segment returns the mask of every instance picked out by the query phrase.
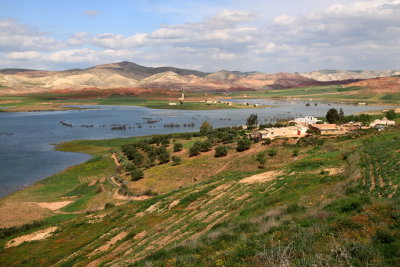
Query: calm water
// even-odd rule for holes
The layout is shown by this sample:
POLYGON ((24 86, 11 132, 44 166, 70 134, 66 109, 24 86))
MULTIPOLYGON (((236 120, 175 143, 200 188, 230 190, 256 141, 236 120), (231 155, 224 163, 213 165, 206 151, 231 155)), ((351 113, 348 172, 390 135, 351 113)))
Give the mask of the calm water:
POLYGON ((270 100, 247 100, 247 102, 274 105, 273 107, 258 109, 228 110, 193 111, 165 110, 157 110, 140 107, 122 106, 96 106, 97 109, 45 112, 0 113, 0 197, 4 196, 73 165, 81 163, 87 160, 91 157, 85 154, 53 151, 53 144, 69 140, 84 139, 102 139, 178 132, 197 131, 203 121, 208 120, 216 127, 243 125, 247 117, 252 113, 258 114, 260 123, 263 119, 274 120, 280 118, 293 117, 307 115, 324 116, 329 108, 334 107, 338 109, 342 108, 346 114, 376 109, 381 109, 383 107, 339 105, 318 103, 316 107, 313 101, 310 107, 305 107, 305 102, 297 102, 292 104, 270 100), (177 123, 183 125, 178 128, 169 128, 163 126, 170 123, 177 123), (126 130, 112 130, 112 126, 126 125, 126 130), (186 123, 195 123, 195 128, 182 126, 186 123), (74 126, 72 127, 64 126, 60 121, 74 126), (93 125, 94 127, 88 128, 81 125, 93 125), (148 120, 158 121, 154 123, 147 123, 148 120))

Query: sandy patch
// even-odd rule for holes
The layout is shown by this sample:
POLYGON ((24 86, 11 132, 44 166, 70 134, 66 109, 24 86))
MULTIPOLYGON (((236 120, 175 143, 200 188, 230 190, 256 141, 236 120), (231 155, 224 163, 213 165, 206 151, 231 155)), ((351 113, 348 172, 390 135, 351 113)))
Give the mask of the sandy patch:
POLYGON ((68 205, 74 201, 61 201, 59 202, 36 202, 37 205, 43 208, 45 208, 54 211, 54 210, 58 210, 68 205))
POLYGON ((241 196, 236 198, 236 200, 241 200, 245 199, 250 196, 250 193, 247 193, 241 196))
POLYGON ((88 185, 89 186, 94 186, 97 182, 97 180, 95 180, 91 181, 88 185))
POLYGON ((179 204, 180 200, 174 200, 173 202, 169 204, 168 209, 169 210, 170 210, 179 204))
POLYGON ((134 240, 136 240, 144 238, 146 235, 147 237, 147 231, 143 231, 138 234, 134 236, 134 240))
POLYGON ((31 234, 26 235, 15 238, 11 240, 6 244, 6 248, 18 246, 23 243, 26 242, 28 242, 42 240, 51 236, 58 228, 59 227, 51 227, 46 229, 31 233, 31 234))
POLYGON ((220 193, 220 191, 225 191, 232 186, 230 185, 232 184, 224 184, 220 185, 211 191, 210 190, 209 195, 215 195, 220 193))
POLYGON ((97 249, 93 252, 90 255, 90 256, 95 254, 99 252, 103 252, 107 251, 110 247, 119 241, 126 237, 128 233, 124 231, 115 236, 105 244, 97 249))
POLYGON ((4 228, 21 225, 35 221, 41 220, 46 217, 47 217, 53 214, 48 210, 40 207, 34 203, 20 203, 5 203, 0 204, 0 228, 4 228))
POLYGON ((278 176, 282 174, 281 173, 280 171, 270 171, 266 172, 254 175, 243 179, 238 182, 241 183, 252 184, 257 183, 264 183, 272 180, 278 176))

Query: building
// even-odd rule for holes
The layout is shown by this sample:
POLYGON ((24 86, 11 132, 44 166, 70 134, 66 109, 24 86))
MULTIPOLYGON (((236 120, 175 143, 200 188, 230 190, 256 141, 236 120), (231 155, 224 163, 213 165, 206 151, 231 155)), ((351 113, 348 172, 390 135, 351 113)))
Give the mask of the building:
POLYGON ((337 126, 336 124, 310 124, 309 127, 311 130, 319 134, 324 135, 339 135, 347 133, 348 131, 346 128, 346 127, 337 126))
POLYGON ((361 129, 363 125, 362 124, 361 122, 349 122, 342 125, 343 128, 344 126, 347 130, 351 131, 361 129))
POLYGON ((384 118, 380 120, 378 119, 375 120, 371 123, 370 124, 371 127, 375 127, 379 125, 384 126, 392 126, 396 124, 395 121, 389 120, 385 117, 384 118))
POLYGON ((317 119, 317 118, 310 116, 306 116, 302 118, 297 118, 291 121, 288 122, 294 122, 296 124, 302 124, 307 126, 311 124, 323 123, 322 122, 322 121, 317 119))
POLYGON ((267 128, 263 130, 258 131, 259 134, 262 139, 266 139, 267 138, 272 139, 280 137, 301 137, 305 136, 307 131, 307 127, 295 126, 290 126, 286 127, 279 127, 267 128))

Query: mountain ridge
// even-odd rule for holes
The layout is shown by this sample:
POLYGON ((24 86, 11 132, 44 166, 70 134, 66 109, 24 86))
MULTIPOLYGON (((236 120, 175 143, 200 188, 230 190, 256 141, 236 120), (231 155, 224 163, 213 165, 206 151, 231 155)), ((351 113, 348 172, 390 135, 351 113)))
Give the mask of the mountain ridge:
POLYGON ((259 90, 292 88, 310 86, 338 84, 345 84, 371 78, 400 75, 400 71, 361 71, 325 70, 303 73, 287 73, 283 72, 277 73, 246 72, 222 70, 217 72, 204 72, 167 66, 163 67, 148 67, 125 61, 120 62, 98 65, 83 69, 72 69, 60 71, 53 71, 9 68, 0 70, 0 92, 4 94, 48 92, 59 90, 68 90, 75 91, 88 88, 105 89, 130 88, 199 91, 213 91, 217 90, 228 91, 237 88, 241 90, 259 90))

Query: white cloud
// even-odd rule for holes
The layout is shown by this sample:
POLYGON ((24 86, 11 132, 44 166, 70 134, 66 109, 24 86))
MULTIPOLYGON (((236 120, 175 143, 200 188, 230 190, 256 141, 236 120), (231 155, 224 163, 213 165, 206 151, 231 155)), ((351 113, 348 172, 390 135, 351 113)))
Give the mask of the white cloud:
POLYGON ((71 67, 128 60, 151 66, 170 65, 181 67, 193 66, 206 71, 216 71, 220 69, 243 70, 253 70, 273 72, 284 71, 305 71, 323 68, 358 69, 379 69, 400 68, 400 0, 371 0, 332 5, 326 9, 297 15, 281 15, 274 18, 267 18, 260 16, 261 10, 256 18, 253 12, 229 10, 223 10, 215 15, 200 21, 171 25, 162 25, 152 32, 138 33, 128 36, 112 33, 104 33, 95 35, 85 32, 76 33, 63 41, 54 38, 50 35, 17 23, 13 20, 0 20, 0 48, 4 55, 0 57, 0 65, 8 66, 14 62, 16 66, 20 66, 24 60, 31 63, 37 61, 39 65, 71 67))

